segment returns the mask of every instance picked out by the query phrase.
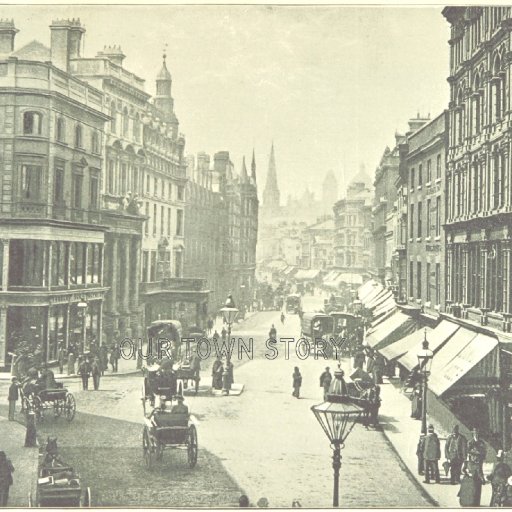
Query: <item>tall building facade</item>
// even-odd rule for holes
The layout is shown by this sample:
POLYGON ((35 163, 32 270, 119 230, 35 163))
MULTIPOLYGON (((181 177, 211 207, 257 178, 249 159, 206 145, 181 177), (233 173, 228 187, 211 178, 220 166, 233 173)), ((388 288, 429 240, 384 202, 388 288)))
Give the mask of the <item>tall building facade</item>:
POLYGON ((85 349, 93 337, 101 343, 102 317, 106 288, 104 278, 105 234, 108 228, 103 222, 100 199, 103 158, 104 124, 109 119, 102 92, 72 75, 69 70, 70 59, 79 58, 80 42, 83 30, 78 20, 56 20, 51 25, 51 49, 34 41, 18 52, 13 52, 16 29, 13 22, 1 20, 0 25, 0 104, 0 141, 1 151, 0 172, 2 196, 0 210, 1 237, 0 346, 0 368, 12 363, 9 353, 18 354, 24 347, 33 352, 39 352, 43 363, 56 361, 58 344, 67 345, 72 342, 85 349), (89 304, 83 315, 78 304, 83 299, 89 304))
POLYGON ((445 213, 444 202, 445 157, 447 148, 448 122, 447 112, 443 112, 433 120, 422 124, 417 120, 415 130, 407 138, 407 155, 406 159, 408 184, 407 205, 409 228, 407 243, 408 293, 408 301, 409 305, 421 308, 425 314, 437 318, 444 306, 444 276, 445 264, 443 223, 445 213))
POLYGON ((334 264, 337 269, 349 273, 364 275, 368 274, 372 252, 372 216, 371 207, 373 195, 369 187, 372 180, 362 171, 352 179, 347 189, 346 198, 336 202, 333 208, 335 229, 334 242, 334 264))
POLYGON ((511 51, 510 32, 512 25, 511 7, 449 7, 442 12, 451 26, 450 53, 450 98, 449 111, 450 121, 446 187, 447 193, 446 238, 447 247, 446 302, 450 309, 454 306, 461 307, 465 316, 476 319, 485 324, 491 322, 503 323, 503 328, 510 332, 512 315, 511 292, 511 237, 510 224, 512 219, 511 138, 507 126, 512 120, 510 111, 511 51))

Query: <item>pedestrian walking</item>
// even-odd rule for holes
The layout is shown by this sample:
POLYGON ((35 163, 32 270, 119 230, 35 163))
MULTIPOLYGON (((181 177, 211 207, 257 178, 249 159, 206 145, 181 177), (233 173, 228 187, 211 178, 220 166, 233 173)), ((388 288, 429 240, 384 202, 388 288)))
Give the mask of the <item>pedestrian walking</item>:
POLYGON ((284 326, 285 319, 285 315, 283 311, 281 314, 280 320, 281 318, 281 322, 284 326))
POLYGON ((92 374, 94 390, 99 390, 100 381, 101 375, 102 372, 100 363, 99 358, 96 357, 93 362, 91 366, 91 374, 92 374))
POLYGON ((99 351, 99 360, 100 364, 101 374, 103 376, 108 368, 108 350, 107 346, 104 343, 100 346, 99 351))
POLYGON ((110 359, 110 363, 112 367, 112 372, 117 374, 118 370, 118 363, 120 356, 120 351, 117 342, 114 342, 111 349, 110 359))
POLYGON ((508 464, 504 462, 504 458, 505 454, 503 450, 498 450, 497 455, 497 461, 494 465, 492 472, 486 479, 491 482, 492 490, 492 495, 490 503, 490 507, 504 507, 507 494, 507 481, 512 475, 512 469, 508 464))
POLYGON ((332 375, 330 372, 330 368, 326 367, 324 372, 321 374, 320 379, 320 387, 323 387, 323 391, 324 401, 327 400, 327 395, 329 391, 332 380, 332 375))
POLYGON ((59 371, 61 375, 64 373, 64 365, 66 358, 66 351, 63 342, 59 342, 58 347, 58 357, 59 371))
POLYGON ((302 376, 300 372, 298 367, 294 367, 294 372, 292 376, 293 380, 293 391, 292 396, 295 396, 298 400, 300 397, 300 388, 302 384, 302 376))
POLYGON ((355 354, 354 359, 354 369, 363 369, 364 364, 366 359, 365 354, 363 350, 360 350, 355 354))
POLYGON ((269 331, 269 338, 276 341, 277 333, 276 329, 273 323, 269 331))
POLYGON ((19 386, 18 381, 16 377, 12 377, 11 381, 12 381, 8 391, 8 396, 9 408, 8 417, 9 421, 14 421, 15 417, 16 402, 18 401, 19 397, 19 386))
POLYGON ((379 385, 378 385, 371 389, 369 400, 370 404, 369 419, 373 427, 376 428, 379 426, 379 410, 381 405, 381 401, 380 394, 381 389, 379 385))
POLYGON ((441 457, 440 442, 438 437, 434 430, 434 426, 429 424, 427 436, 425 437, 425 441, 423 453, 425 464, 425 483, 429 484, 431 479, 434 479, 436 483, 440 483, 440 476, 438 463, 441 457))
POLYGON ((370 349, 367 354, 366 359, 366 371, 368 374, 373 376, 374 369, 375 363, 375 359, 373 350, 370 349))
POLYGON ((217 390, 222 389, 222 376, 224 372, 223 363, 218 355, 212 366, 212 388, 217 390))
POLYGON ((14 468, 11 462, 7 457, 4 451, 0 451, 0 507, 8 507, 9 489, 13 483, 13 479, 12 474, 14 472, 14 468))
POLYGON ((477 428, 473 428, 472 433, 472 438, 468 442, 467 448, 468 452, 473 450, 478 452, 479 463, 480 467, 480 471, 483 475, 483 464, 485 460, 486 456, 486 447, 484 441, 480 437, 479 432, 477 428))
POLYGON ((68 353, 68 357, 67 359, 68 363, 67 372, 68 375, 74 375, 75 373, 75 367, 76 357, 74 351, 70 349, 68 353))
POLYGON ((460 505, 464 507, 479 507, 481 500, 481 489, 483 484, 485 484, 485 479, 480 466, 480 453, 477 448, 473 448, 468 451, 468 458, 464 463, 462 469, 463 477, 461 481, 461 486, 458 495, 460 505))
POLYGON ((381 354, 377 353, 375 359, 373 370, 373 374, 375 385, 379 385, 383 384, 383 377, 384 371, 386 367, 386 362, 384 358, 381 354))
POLYGON ((418 459, 418 475, 424 475, 425 473, 424 451, 425 441, 426 435, 422 433, 420 436, 417 446, 416 454, 418 459))
POLYGON ((84 390, 88 390, 88 384, 91 371, 91 368, 88 359, 79 360, 78 375, 80 375, 82 380, 83 391, 84 390))
POLYGON ((415 419, 421 419, 422 415, 422 388, 420 383, 417 383, 414 387, 412 394, 411 407, 411 417, 415 419))
POLYGON ((459 426, 454 424, 452 432, 448 437, 445 446, 445 457, 449 463, 450 479, 450 483, 453 485, 460 483, 462 464, 466 460, 467 450, 467 440, 459 431, 459 426))
POLYGON ((216 329, 215 330, 212 337, 214 340, 218 340, 220 337, 220 336, 216 329))

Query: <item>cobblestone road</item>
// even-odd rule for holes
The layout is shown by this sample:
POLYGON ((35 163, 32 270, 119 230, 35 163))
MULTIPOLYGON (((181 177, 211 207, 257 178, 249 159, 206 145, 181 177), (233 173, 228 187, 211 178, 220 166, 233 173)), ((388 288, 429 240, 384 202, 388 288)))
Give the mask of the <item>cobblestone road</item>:
MULTIPOLYGON (((318 378, 326 363, 312 358, 300 362, 294 355, 287 361, 282 354, 272 362, 264 358, 266 336, 272 322, 276 324, 279 336, 300 336, 300 327, 296 316, 287 317, 285 327, 281 326, 278 313, 260 313, 246 322, 240 332, 255 337, 255 358, 251 361, 235 362, 235 380, 245 384, 244 393, 238 397, 187 397, 190 410, 198 420, 199 448, 198 466, 191 470, 186 466, 186 453, 166 452, 161 470, 150 474, 143 464, 141 447, 142 411, 140 400, 141 378, 137 376, 104 377, 101 391, 80 392, 76 380, 66 384, 76 396, 79 413, 72 423, 50 419, 40 430, 41 434, 57 435, 65 456, 79 468, 93 490, 95 504, 107 506, 235 506, 243 489, 254 503, 264 495, 273 507, 289 507, 295 498, 305 507, 330 507, 332 497, 332 454, 327 439, 310 410, 311 406, 322 401, 318 378), (302 400, 291 397, 291 376, 294 366, 300 366, 303 377, 302 400)), ((340 501, 343 507, 427 507, 432 505, 401 464, 382 433, 356 425, 342 454, 340 501)), ((209 372, 203 372, 202 382, 209 382, 209 372)))

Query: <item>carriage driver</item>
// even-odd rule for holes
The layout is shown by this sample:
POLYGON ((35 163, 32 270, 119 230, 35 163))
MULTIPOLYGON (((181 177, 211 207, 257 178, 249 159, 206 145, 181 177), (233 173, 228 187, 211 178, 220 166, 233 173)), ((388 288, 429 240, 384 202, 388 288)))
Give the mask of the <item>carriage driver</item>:
POLYGON ((176 414, 189 415, 189 411, 188 406, 184 404, 184 397, 180 395, 177 396, 177 401, 178 403, 174 405, 171 409, 171 414, 176 414))

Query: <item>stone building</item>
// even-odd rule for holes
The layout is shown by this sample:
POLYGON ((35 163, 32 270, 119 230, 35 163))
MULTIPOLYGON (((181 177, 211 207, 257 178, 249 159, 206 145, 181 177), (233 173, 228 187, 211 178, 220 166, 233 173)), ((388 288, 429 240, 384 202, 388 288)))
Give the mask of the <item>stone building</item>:
POLYGON ((448 115, 444 112, 429 122, 418 119, 410 122, 411 132, 407 138, 407 154, 406 159, 408 183, 407 206, 409 225, 407 248, 408 290, 408 305, 420 308, 424 314, 437 319, 444 303, 444 239, 442 226, 445 212, 444 201, 445 158, 447 146, 448 115))
POLYGON ((2 196, 0 210, 1 237, 0 346, 0 368, 12 363, 9 353, 17 353, 23 344, 34 352, 39 344, 43 361, 52 362, 56 360, 58 343, 76 342, 80 348, 86 348, 93 337, 101 343, 103 305, 106 291, 104 266, 106 226, 101 211, 101 181, 103 161, 104 124, 109 119, 102 92, 70 74, 70 61, 79 57, 81 35, 84 31, 78 20, 56 20, 51 25, 51 49, 35 41, 14 53, 14 39, 17 31, 12 21, 1 20, 0 25, 0 170, 2 196), (84 312, 76 305, 83 300, 88 304, 84 312))
POLYGON ((373 194, 370 189, 371 179, 361 170, 352 180, 349 184, 345 198, 335 203, 333 208, 335 229, 334 242, 334 266, 339 271, 361 276, 368 275, 372 251, 372 220, 371 207, 373 194))
POLYGON ((334 265, 334 235, 335 233, 333 216, 326 216, 325 218, 316 223, 305 228, 302 233, 301 238, 301 252, 300 267, 304 269, 315 269, 324 270, 331 269, 334 265))
POLYGON ((399 152, 398 145, 403 138, 403 135, 395 134, 396 144, 392 151, 387 146, 375 173, 374 194, 372 211, 373 217, 373 251, 374 257, 372 263, 372 270, 378 280, 384 284, 391 279, 390 256, 387 251, 388 243, 387 238, 388 214, 392 209, 397 196, 396 189, 396 180, 398 176, 399 160, 399 152))

